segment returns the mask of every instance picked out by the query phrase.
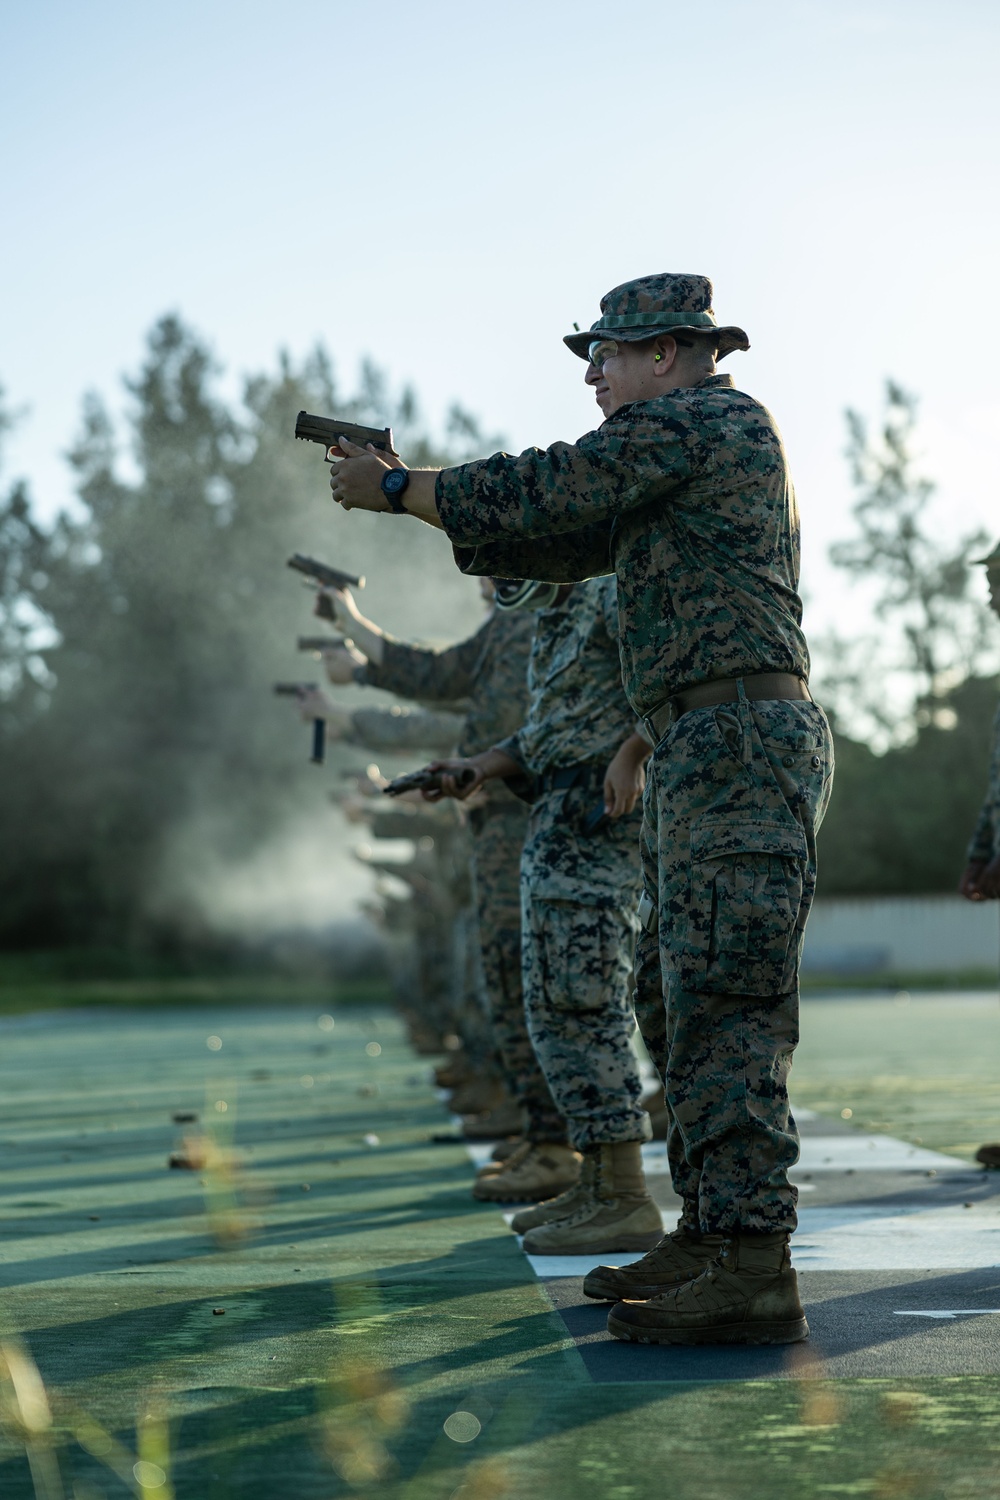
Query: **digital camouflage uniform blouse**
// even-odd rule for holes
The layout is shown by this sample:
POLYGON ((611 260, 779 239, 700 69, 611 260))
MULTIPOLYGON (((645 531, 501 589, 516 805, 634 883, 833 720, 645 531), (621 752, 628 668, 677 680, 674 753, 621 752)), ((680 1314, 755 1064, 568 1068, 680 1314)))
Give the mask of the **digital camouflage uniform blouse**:
POLYGON ((613 576, 580 583, 563 603, 538 612, 528 671, 529 706, 524 726, 497 746, 536 776, 558 768, 586 764, 606 765, 636 726, 622 687, 616 586, 613 576))
POLYGON ((734 388, 731 376, 714 374, 697 385, 624 407, 578 442, 485 459, 441 471, 436 486, 438 512, 463 572, 570 581, 617 572, 624 688, 636 714, 647 713, 676 690, 707 680, 773 670, 808 677, 809 657, 800 625, 798 517, 783 444, 772 416, 762 404, 734 388))

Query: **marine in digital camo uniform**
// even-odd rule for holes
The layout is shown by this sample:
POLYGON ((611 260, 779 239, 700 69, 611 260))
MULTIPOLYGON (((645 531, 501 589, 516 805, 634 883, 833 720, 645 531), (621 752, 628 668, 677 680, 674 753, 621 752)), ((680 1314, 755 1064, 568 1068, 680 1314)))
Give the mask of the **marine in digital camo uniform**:
POLYGON ((656 738, 646 799, 644 862, 649 929, 640 962, 639 1010, 647 1012, 657 961, 667 1009, 662 1024, 645 1022, 672 1115, 671 1162, 685 1210, 677 1230, 635 1270, 588 1280, 589 1293, 641 1297, 614 1305, 608 1327, 616 1337, 653 1342, 788 1342, 808 1336, 788 1249, 796 1196, 786 1177, 799 1148, 784 1086, 798 1029, 797 968, 815 877, 815 836, 829 796, 833 756, 828 724, 808 693, 808 655, 800 624, 798 518, 782 440, 768 410, 715 371, 715 360, 749 344, 741 329, 716 325, 707 277, 657 274, 624 284, 603 298, 598 322, 565 342, 589 363, 586 377, 608 420, 578 441, 408 477, 403 494, 384 489, 384 465, 357 450, 330 482, 335 498, 348 508, 404 509, 443 526, 465 571, 572 581, 614 570, 618 579, 623 678, 630 702, 656 738))
POLYGON ((404 968, 397 964, 399 979, 410 978, 407 990, 397 986, 400 1012, 407 1024, 412 1045, 423 1054, 439 1053, 458 1038, 471 1055, 488 1061, 492 1054, 491 1032, 482 1011, 480 972, 470 953, 470 934, 475 938, 475 918, 469 869, 471 848, 468 831, 461 820, 429 816, 439 810, 374 805, 369 816, 369 828, 376 847, 365 854, 364 863, 379 876, 377 890, 384 903, 387 893, 384 876, 409 888, 406 926, 410 936, 412 959, 404 968), (415 848, 408 862, 379 858, 379 839, 413 839, 415 848))
MULTIPOLYGON (((968 847, 966 867, 961 878, 959 890, 969 900, 977 902, 1000 897, 1000 707, 993 724, 991 756, 986 794, 968 847)), ((990 607, 1000 617, 1000 543, 987 556, 977 560, 986 566, 990 607)), ((1000 1167, 1000 1143, 987 1143, 977 1151, 977 1160, 990 1167, 1000 1167)))
MULTIPOLYGON (((390 948, 398 1011, 406 1022, 411 1042, 421 1052, 440 1052, 445 1036, 458 1035, 472 1054, 490 1057, 492 1045, 480 1002, 478 972, 470 969, 461 935, 474 923, 469 875, 470 839, 462 818, 446 816, 446 809, 404 806, 386 807, 376 784, 364 772, 336 798, 350 821, 366 823, 375 839, 406 837, 421 841, 409 863, 383 862, 375 852, 357 855, 377 877, 380 919, 391 927, 395 940, 390 948), (388 893, 383 877, 389 875, 410 889, 404 902, 388 893)), ((330 702, 323 693, 300 694, 300 709, 307 721, 319 713, 327 722, 327 737, 382 754, 454 747, 464 725, 461 715, 400 706, 351 709, 330 702)))
MULTIPOLYGON (((522 954, 526 1014, 534 1049, 584 1165, 581 1181, 555 1199, 514 1216, 513 1229, 525 1234, 525 1248, 536 1253, 600 1253, 613 1248, 647 1248, 661 1237, 661 1215, 645 1189, 639 1144, 650 1135, 637 1061, 630 1044, 635 1024, 629 993, 639 883, 640 772, 651 747, 639 734, 621 684, 615 579, 602 577, 561 590, 556 602, 538 613, 529 667, 530 705, 525 725, 493 749, 523 773, 534 795, 521 864, 522 954), (605 814, 608 768, 624 759, 636 786, 630 810, 611 818, 605 814)), ((551 1187, 552 1146, 537 1137, 532 1150, 478 1187, 477 1196, 512 1201, 551 1187)))
MULTIPOLYGON (((528 1133, 566 1145, 566 1128, 535 1057, 526 1026, 520 964, 521 936, 519 868, 528 808, 500 783, 490 784, 469 812, 474 886, 485 1002, 504 1080, 523 1115, 528 1133)), ((426 703, 465 701, 466 711, 458 746, 459 755, 475 754, 521 725, 528 707, 527 669, 534 614, 493 610, 475 635, 444 650, 433 650, 398 641, 362 619, 349 595, 329 594, 339 625, 363 650, 371 632, 379 638, 369 642, 370 657, 353 668, 354 680, 426 703), (371 660, 378 650, 382 661, 371 660)))

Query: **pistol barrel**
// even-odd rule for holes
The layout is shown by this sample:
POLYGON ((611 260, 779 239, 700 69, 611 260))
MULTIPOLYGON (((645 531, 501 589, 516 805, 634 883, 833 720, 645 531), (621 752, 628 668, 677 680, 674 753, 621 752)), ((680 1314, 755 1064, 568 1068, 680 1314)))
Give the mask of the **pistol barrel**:
POLYGON ((318 583, 322 587, 329 587, 340 589, 351 587, 362 589, 365 585, 365 577, 352 575, 306 555, 295 553, 287 561, 287 566, 318 583))
POLYGON ((297 647, 298 651, 320 652, 331 648, 343 646, 344 642, 343 637, 333 636, 299 636, 297 640, 297 647))

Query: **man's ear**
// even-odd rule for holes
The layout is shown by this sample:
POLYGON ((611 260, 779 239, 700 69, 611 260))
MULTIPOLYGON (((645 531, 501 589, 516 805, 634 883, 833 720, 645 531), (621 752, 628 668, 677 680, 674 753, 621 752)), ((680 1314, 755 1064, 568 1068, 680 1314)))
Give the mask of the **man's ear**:
POLYGON ((676 362, 679 347, 675 338, 669 335, 659 335, 654 340, 652 346, 653 370, 654 377, 664 375, 670 371, 676 362))

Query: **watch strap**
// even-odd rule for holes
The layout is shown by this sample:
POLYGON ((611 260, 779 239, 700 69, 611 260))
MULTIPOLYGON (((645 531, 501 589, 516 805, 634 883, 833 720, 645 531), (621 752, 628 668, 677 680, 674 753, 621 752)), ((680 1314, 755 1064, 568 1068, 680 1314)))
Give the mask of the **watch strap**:
POLYGON ((380 486, 392 511, 397 514, 408 514, 402 497, 409 484, 409 475, 406 469, 388 469, 382 478, 380 486), (389 487, 387 481, 390 475, 398 475, 403 474, 405 482, 389 487))

